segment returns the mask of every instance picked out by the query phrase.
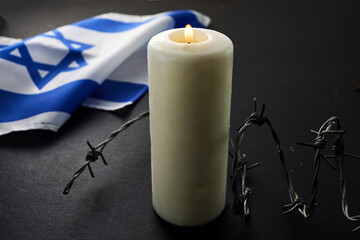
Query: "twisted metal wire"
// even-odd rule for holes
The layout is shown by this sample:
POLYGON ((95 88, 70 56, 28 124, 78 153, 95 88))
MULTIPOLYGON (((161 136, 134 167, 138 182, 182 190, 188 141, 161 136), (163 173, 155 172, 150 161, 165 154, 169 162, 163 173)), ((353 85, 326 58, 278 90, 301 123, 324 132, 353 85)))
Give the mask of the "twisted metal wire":
MULTIPOLYGON (((286 213, 290 212, 296 209, 306 218, 309 218, 313 213, 316 205, 315 201, 317 193, 318 187, 318 176, 320 164, 320 160, 325 160, 333 169, 338 169, 340 181, 340 187, 342 199, 342 211, 346 218, 352 221, 360 221, 360 215, 356 216, 350 216, 349 214, 347 198, 347 188, 344 176, 344 157, 346 156, 355 158, 359 158, 359 156, 352 154, 346 153, 344 149, 344 140, 343 136, 347 130, 342 129, 339 118, 335 116, 330 118, 320 127, 319 131, 310 130, 312 133, 316 134, 316 137, 314 143, 310 143, 298 142, 299 145, 307 146, 315 148, 314 163, 314 173, 312 187, 312 195, 309 204, 302 202, 298 204, 291 203, 291 204, 284 206, 286 213), (326 136, 329 135, 339 135, 333 143, 332 149, 335 155, 323 155, 322 150, 326 147, 327 143, 326 136), (336 166, 328 159, 331 158, 335 159, 336 166), (331 127, 335 127, 334 131, 331 127)), ((352 230, 356 231, 360 229, 360 226, 352 230)))
MULTIPOLYGON (((321 159, 327 163, 334 169, 338 169, 340 180, 340 186, 342 198, 342 211, 346 218, 352 221, 360 221, 360 215, 356 216, 350 216, 347 199, 347 189, 344 174, 344 156, 356 158, 360 157, 356 155, 344 152, 344 141, 343 136, 346 131, 341 128, 340 122, 338 117, 334 116, 330 118, 320 127, 319 131, 310 130, 317 135, 313 143, 308 143, 298 142, 299 145, 314 147, 315 151, 313 166, 314 166, 312 186, 312 195, 308 204, 298 196, 300 195, 295 192, 289 172, 287 168, 284 155, 278 136, 269 119, 264 114, 265 108, 264 104, 260 114, 256 110, 256 99, 254 99, 255 108, 254 112, 246 119, 242 125, 236 129, 238 131, 235 142, 230 141, 233 151, 230 155, 233 159, 232 166, 232 189, 234 196, 232 207, 233 211, 236 215, 241 215, 246 217, 250 212, 248 201, 249 196, 251 192, 250 188, 246 186, 246 174, 248 169, 260 165, 257 163, 249 167, 244 154, 240 154, 240 145, 244 136, 245 130, 251 126, 255 126, 259 127, 265 124, 270 128, 272 136, 276 144, 281 163, 286 180, 291 203, 284 206, 284 210, 283 215, 291 212, 297 209, 303 217, 307 218, 311 217, 317 204, 316 197, 318 190, 318 176, 321 159), (339 135, 333 143, 332 149, 334 153, 333 155, 323 155, 322 150, 326 148, 327 144, 326 135, 339 135), (238 185, 239 179, 241 179, 241 190, 238 185), (330 160, 335 159, 335 166, 330 160), (334 131, 332 128, 335 126, 334 131)), ((360 230, 360 226, 352 230, 355 231, 360 230)))
POLYGON ((75 180, 81 175, 86 168, 88 168, 90 173, 91 177, 95 178, 95 176, 91 168, 90 164, 95 161, 99 159, 100 156, 102 160, 105 165, 108 165, 102 153, 107 144, 115 138, 118 134, 126 129, 136 122, 148 116, 150 112, 146 112, 142 113, 124 124, 118 129, 111 133, 108 138, 94 147, 91 145, 89 141, 87 141, 87 143, 90 149, 86 156, 86 161, 74 174, 72 178, 66 186, 63 192, 63 194, 68 194, 73 185, 75 180))
POLYGON ((251 126, 255 126, 259 127, 265 124, 270 128, 272 136, 275 141, 281 164, 282 165, 286 180, 289 194, 292 204, 298 205, 298 204, 302 203, 297 194, 294 190, 291 178, 289 172, 287 168, 283 151, 281 147, 280 141, 277 134, 270 121, 268 117, 264 115, 265 107, 264 104, 260 113, 257 112, 257 107, 256 98, 254 98, 254 111, 244 122, 244 123, 237 128, 237 134, 235 143, 231 143, 233 150, 233 154, 230 155, 233 159, 232 164, 232 189, 234 196, 232 207, 233 211, 236 215, 248 216, 250 212, 248 201, 249 196, 251 192, 250 188, 246 186, 246 172, 247 170, 259 165, 258 162, 248 168, 245 156, 240 153, 240 145, 244 136, 245 131, 251 126), (239 193, 238 186, 238 180, 241 179, 241 193, 239 193))
POLYGON ((311 217, 317 204, 316 203, 316 197, 318 190, 318 175, 320 167, 320 160, 323 159, 327 161, 331 166, 335 167, 326 156, 322 154, 320 150, 325 148, 327 143, 325 136, 325 132, 330 131, 331 125, 329 121, 323 124, 319 131, 319 132, 312 131, 312 133, 316 133, 317 135, 314 143, 302 143, 298 142, 299 145, 308 146, 315 148, 314 166, 314 170, 312 188, 312 195, 309 204, 304 201, 299 202, 295 203, 293 202, 290 204, 284 206, 285 211, 283 214, 289 213, 297 208, 301 214, 306 218, 311 217))

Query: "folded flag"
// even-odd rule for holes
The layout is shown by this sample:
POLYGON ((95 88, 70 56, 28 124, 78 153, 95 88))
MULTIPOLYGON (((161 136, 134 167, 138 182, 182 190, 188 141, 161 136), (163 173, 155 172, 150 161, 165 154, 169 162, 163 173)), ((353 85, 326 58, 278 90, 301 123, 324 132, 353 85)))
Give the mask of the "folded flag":
POLYGON ((208 17, 192 10, 182 10, 144 16, 138 16, 113 13, 104 14, 65 26, 24 40, 0 37, 0 135, 16 131, 34 129, 44 129, 56 131, 60 128, 77 108, 82 105, 88 107, 106 110, 116 110, 132 103, 147 91, 148 87, 147 77, 146 46, 152 36, 162 31, 173 28, 183 27, 188 23, 194 27, 206 27, 211 22, 208 17))

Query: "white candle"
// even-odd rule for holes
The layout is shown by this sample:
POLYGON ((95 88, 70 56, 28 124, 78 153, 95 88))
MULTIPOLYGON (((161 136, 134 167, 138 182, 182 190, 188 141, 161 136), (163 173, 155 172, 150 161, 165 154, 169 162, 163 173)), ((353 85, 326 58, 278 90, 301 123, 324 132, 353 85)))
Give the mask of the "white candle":
POLYGON ((192 37, 184 34, 185 29, 174 29, 160 33, 151 39, 148 45, 149 94, 152 173, 152 183, 153 205, 159 216, 169 222, 181 226, 196 226, 208 223, 220 215, 225 205, 229 130, 233 55, 233 46, 231 40, 221 33, 211 30, 194 28, 192 37))

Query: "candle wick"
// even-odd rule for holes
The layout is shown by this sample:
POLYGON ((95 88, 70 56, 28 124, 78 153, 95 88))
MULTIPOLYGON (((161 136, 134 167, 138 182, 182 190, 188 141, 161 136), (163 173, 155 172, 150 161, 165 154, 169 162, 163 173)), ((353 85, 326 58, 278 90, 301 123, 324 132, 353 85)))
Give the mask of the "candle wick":
POLYGON ((187 43, 190 44, 190 42, 187 43))

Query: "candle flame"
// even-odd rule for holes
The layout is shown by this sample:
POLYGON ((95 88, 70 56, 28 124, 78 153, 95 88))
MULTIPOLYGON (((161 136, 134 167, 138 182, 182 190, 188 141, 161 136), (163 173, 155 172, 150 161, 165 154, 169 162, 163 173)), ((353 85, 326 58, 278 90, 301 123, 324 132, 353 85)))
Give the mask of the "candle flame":
POLYGON ((187 24, 185 28, 184 35, 185 33, 185 42, 189 43, 190 44, 193 40, 193 30, 190 24, 187 24))

